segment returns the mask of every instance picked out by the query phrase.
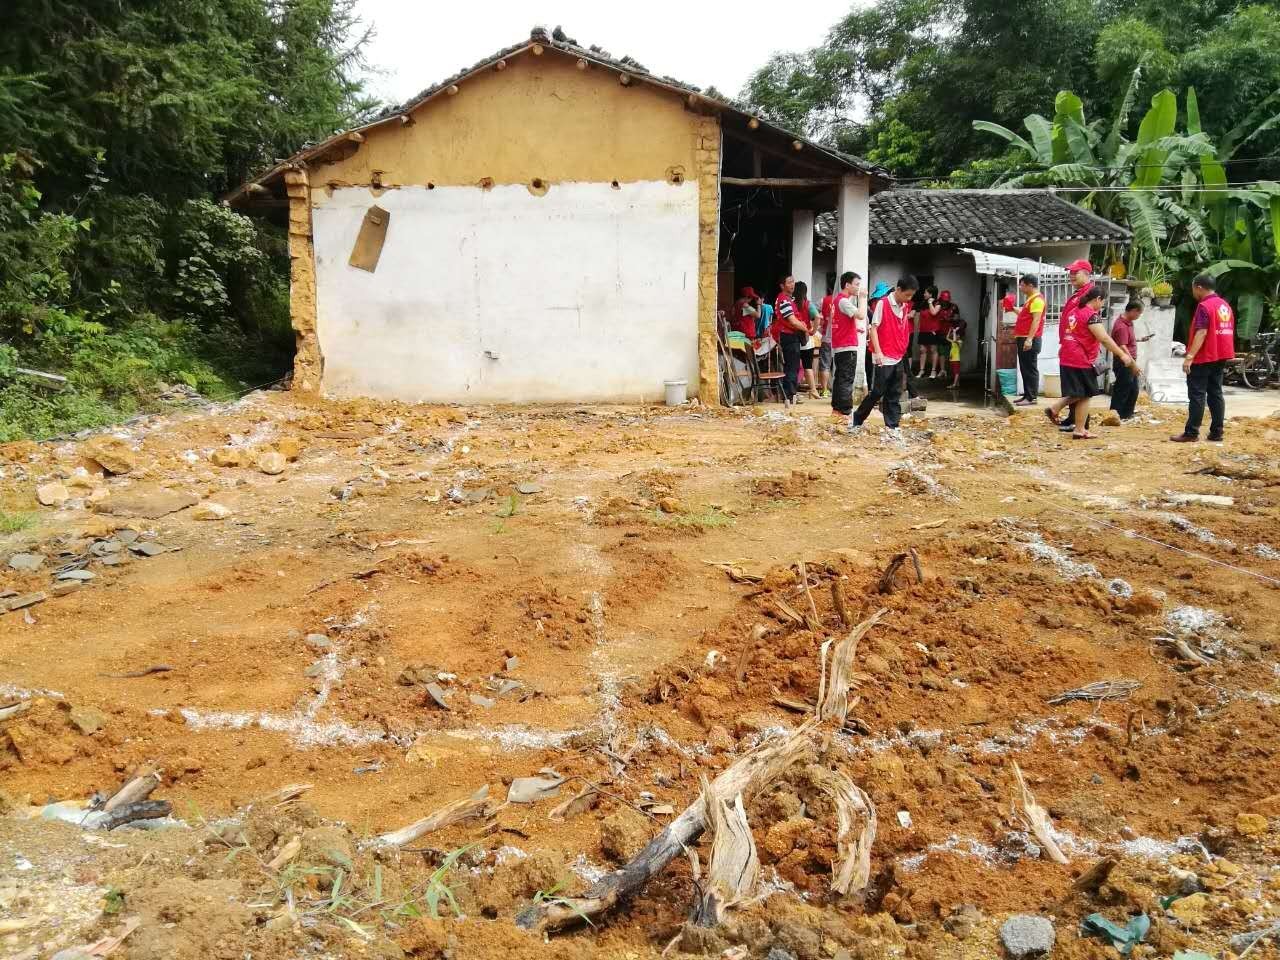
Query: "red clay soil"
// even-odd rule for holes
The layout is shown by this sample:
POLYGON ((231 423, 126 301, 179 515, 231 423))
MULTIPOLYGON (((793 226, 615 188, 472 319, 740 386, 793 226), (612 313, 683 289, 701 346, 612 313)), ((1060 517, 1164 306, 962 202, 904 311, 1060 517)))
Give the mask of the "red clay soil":
MULTIPOLYGON (((138 924, 113 957, 453 956, 652 957, 663 951, 764 958, 775 947, 797 957, 997 957, 999 923, 1020 911, 1054 919, 1058 958, 1117 956, 1111 946, 1078 936, 1082 916, 1149 914, 1153 928, 1134 956, 1230 950, 1230 938, 1280 920, 1280 740, 1280 419, 1231 422, 1226 445, 1173 446, 1152 412, 1088 445, 1061 438, 1035 415, 909 421, 903 436, 836 434, 813 403, 800 416, 640 408, 441 409, 261 394, 235 406, 144 420, 121 431, 132 469, 102 476, 90 441, 0 447, 0 509, 35 522, 0 539, 0 563, 23 551, 45 557, 36 571, 4 570, 2 589, 48 598, 0 617, 0 707, 26 704, 0 723, 0 953, 40 958, 138 924), (858 650, 849 726, 747 806, 762 865, 762 897, 710 931, 685 925, 697 887, 688 860, 676 861, 626 907, 591 927, 544 941, 512 922, 521 907, 581 892, 697 798, 700 780, 799 721, 818 691, 821 643, 883 608, 858 650), (175 823, 164 829, 98 832, 31 817, 50 801, 85 801, 147 765, 159 766, 175 823), (821 768, 842 770, 867 791, 879 813, 869 888, 848 899, 830 897, 836 814, 819 786, 821 768), (429 833, 397 852, 370 842, 488 784, 491 815, 429 833), (1069 864, 1052 863, 1013 805, 1015 760, 1053 823, 1069 864), (553 799, 504 806, 509 782, 547 768, 568 779, 553 799), (177 491, 230 508, 226 519, 198 520, 198 506, 149 520, 136 515, 177 491), (1141 684, 1118 700, 1046 702, 1065 691, 1120 678, 1141 684), (95 577, 55 597, 54 571, 71 563, 95 577), (36 506, 36 488, 61 478, 70 500, 54 508, 36 506), (548 813, 589 784, 600 790, 564 821, 548 813), (1101 883, 1072 884, 1105 857, 1117 861, 1101 883), (283 473, 262 472, 260 453, 284 454, 283 473), (908 558, 886 582, 890 559, 913 548, 921 570, 908 558), (284 804, 271 796, 291 783, 310 787, 284 804), (1227 507, 1171 494, 1230 496, 1227 507)), ((1260 942, 1249 957, 1280 956, 1260 942)))

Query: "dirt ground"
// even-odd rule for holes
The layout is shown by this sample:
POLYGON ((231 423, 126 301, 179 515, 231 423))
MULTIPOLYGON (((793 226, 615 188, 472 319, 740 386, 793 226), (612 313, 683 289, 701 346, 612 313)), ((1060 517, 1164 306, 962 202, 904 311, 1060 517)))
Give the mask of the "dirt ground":
MULTIPOLYGON (((599 956, 621 960, 670 953, 763 958, 994 957, 1005 918, 1030 912, 1055 923, 1055 957, 1117 957, 1111 945, 1079 934, 1082 917, 1097 912, 1120 924, 1146 913, 1152 926, 1132 956, 1237 955, 1280 918, 1280 416, 1232 419, 1226 444, 1169 445, 1177 411, 1143 407, 1137 421, 1074 444, 1034 413, 1005 418, 980 411, 906 421, 900 438, 872 425, 854 438, 834 430, 814 400, 790 420, 773 408, 426 408, 262 393, 229 407, 180 411, 82 441, 0 447, 0 506, 18 530, 0 535, 0 605, 0 674, 0 956, 40 958, 132 930, 111 955, 123 958, 599 956), (633 854, 738 756, 795 728, 819 692, 821 643, 845 635, 832 583, 851 623, 886 610, 858 647, 849 725, 746 805, 761 863, 758 896, 711 930, 685 924, 698 888, 689 859, 675 861, 624 907, 582 929, 543 938, 514 924, 520 909, 573 896, 633 854), (878 813, 868 888, 846 898, 830 894, 837 818, 819 782, 833 768, 866 790, 878 813), (85 804, 153 766, 172 812, 153 829, 88 830, 76 822, 85 804), (376 840, 488 785, 485 812, 393 848, 376 840), (1068 864, 1054 863, 1015 807, 1015 762, 1050 819, 1068 864), (539 774, 561 784, 533 803, 506 802, 510 784, 539 774), (1139 683, 1108 700, 1049 699, 1108 679, 1139 683)), ((1280 957, 1280 942, 1262 939, 1248 957, 1280 957)))

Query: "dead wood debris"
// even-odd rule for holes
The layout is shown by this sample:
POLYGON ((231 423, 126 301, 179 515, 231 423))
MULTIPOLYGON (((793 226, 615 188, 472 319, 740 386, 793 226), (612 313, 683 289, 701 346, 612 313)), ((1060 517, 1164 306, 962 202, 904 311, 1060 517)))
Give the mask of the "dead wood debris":
POLYGON ((403 846, 430 832, 470 819, 477 819, 487 816, 489 804, 488 799, 489 788, 487 783, 470 796, 445 805, 427 817, 397 831, 379 836, 376 843, 388 846, 403 846))
POLYGON ((875 807, 867 794, 840 771, 824 770, 819 783, 831 797, 836 807, 838 828, 837 833, 838 860, 833 866, 832 891, 841 896, 856 895, 866 888, 870 881, 870 856, 877 828, 877 815, 875 807), (862 826, 854 839, 855 824, 860 821, 862 826))
POLYGON ((823 671, 816 713, 786 738, 768 741, 738 758, 705 788, 704 792, 627 864, 597 881, 581 897, 534 903, 516 917, 517 926, 546 934, 594 920, 633 896, 684 851, 708 828, 707 803, 734 802, 740 795, 745 803, 805 756, 814 756, 818 746, 828 738, 832 727, 839 729, 845 725, 849 703, 847 685, 853 673, 853 662, 840 659, 855 655, 859 639, 887 613, 882 609, 856 627, 847 638, 833 647, 829 640, 822 648, 823 671))
POLYGON ((707 881, 700 896, 695 902, 691 918, 695 925, 713 928, 720 923, 726 910, 749 900, 757 884, 760 866, 754 838, 749 825, 741 793, 731 798, 713 795, 710 785, 704 777, 701 796, 707 828, 713 835, 711 856, 707 872, 707 881))
POLYGON ((924 579, 922 568, 916 550, 912 548, 907 552, 895 554, 890 560, 877 586, 877 592, 881 594, 891 593, 895 587, 895 579, 900 568, 908 559, 912 561, 918 583, 922 583, 924 579))
POLYGON ((1039 842, 1049 859, 1064 866, 1070 862, 1058 845, 1053 835, 1053 828, 1047 810, 1039 805, 1031 792, 1017 763, 1013 760, 1012 765, 1020 796, 1015 798, 1015 806, 1020 806, 1020 814, 1027 827, 1039 842))
POLYGON ((1140 681, 1124 679, 1095 682, 1081 687, 1065 691, 1046 700, 1048 704, 1055 705, 1073 701, 1110 701, 1127 699, 1143 685, 1140 681))

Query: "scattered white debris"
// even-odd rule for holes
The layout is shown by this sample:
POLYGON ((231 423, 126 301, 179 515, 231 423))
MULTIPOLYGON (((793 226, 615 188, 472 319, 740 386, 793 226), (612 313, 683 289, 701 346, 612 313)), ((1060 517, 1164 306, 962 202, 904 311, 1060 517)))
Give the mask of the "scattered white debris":
POLYGON ((369 728, 361 729, 339 720, 319 722, 303 714, 282 715, 263 712, 241 712, 201 711, 183 707, 178 712, 193 729, 244 729, 255 726, 264 730, 285 734, 300 748, 332 746, 361 746, 388 739, 383 731, 369 728))
POLYGON ((588 884, 593 884, 604 878, 610 872, 602 867, 589 861, 584 853, 579 853, 577 858, 568 867, 579 877, 588 884))
POLYGON ((1184 633, 1203 633, 1224 624, 1224 618, 1215 611, 1185 604, 1170 611, 1166 614, 1166 622, 1171 629, 1180 631, 1184 633))
POLYGON ((1108 591, 1113 595, 1125 599, 1132 597, 1134 592, 1133 587, 1125 580, 1119 578, 1115 578, 1107 582, 1108 591))
POLYGON ((900 826, 905 829, 911 829, 913 824, 912 818, 910 812, 905 810, 899 810, 896 815, 900 826))
POLYGON ((556 731, 541 729, 531 729, 523 725, 508 725, 501 728, 475 728, 446 731, 445 735, 458 739, 469 740, 486 740, 498 743, 504 750, 527 749, 537 749, 563 746, 571 739, 581 735, 586 731, 579 729, 556 731))
POLYGON ((943 842, 932 844, 923 852, 900 861, 901 866, 908 872, 913 872, 919 869, 930 855, 940 853, 974 857, 988 864, 995 864, 1000 859, 997 850, 991 846, 975 838, 958 836, 953 834, 943 842))
POLYGON ((1076 580, 1086 578, 1101 578, 1098 569, 1092 564, 1074 560, 1062 550, 1050 544, 1038 533, 1027 533, 1022 547, 1035 558, 1053 564, 1061 576, 1068 580, 1076 580))
POLYGON ((1270 545, 1259 543, 1253 549, 1253 553, 1263 559, 1275 561, 1280 559, 1280 551, 1270 545))

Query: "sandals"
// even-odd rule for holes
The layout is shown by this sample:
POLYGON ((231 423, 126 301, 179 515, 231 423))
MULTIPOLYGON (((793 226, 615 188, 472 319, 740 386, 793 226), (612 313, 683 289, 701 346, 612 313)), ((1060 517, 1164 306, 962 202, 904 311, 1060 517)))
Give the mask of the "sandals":
POLYGON ((1052 409, 1050 406, 1043 409, 1045 415, 1054 426, 1061 426, 1061 424, 1056 413, 1052 409))
POLYGON ((1097 436, 1086 431, 1086 432, 1082 434, 1072 432, 1072 440, 1088 440, 1097 439, 1097 436))

